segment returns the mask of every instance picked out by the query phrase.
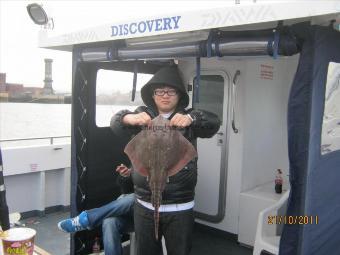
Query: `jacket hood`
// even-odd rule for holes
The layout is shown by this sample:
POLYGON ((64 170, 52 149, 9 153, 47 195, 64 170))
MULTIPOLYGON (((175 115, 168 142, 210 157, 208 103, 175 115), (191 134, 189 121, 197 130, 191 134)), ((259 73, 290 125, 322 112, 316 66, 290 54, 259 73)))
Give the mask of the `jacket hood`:
POLYGON ((157 108, 152 97, 154 89, 161 86, 169 86, 177 89, 180 97, 176 110, 184 109, 188 106, 189 102, 189 97, 185 88, 182 80, 179 73, 177 66, 172 66, 168 67, 165 67, 156 72, 152 78, 142 87, 141 91, 141 95, 142 99, 146 106, 150 107, 154 109, 158 109, 157 108))

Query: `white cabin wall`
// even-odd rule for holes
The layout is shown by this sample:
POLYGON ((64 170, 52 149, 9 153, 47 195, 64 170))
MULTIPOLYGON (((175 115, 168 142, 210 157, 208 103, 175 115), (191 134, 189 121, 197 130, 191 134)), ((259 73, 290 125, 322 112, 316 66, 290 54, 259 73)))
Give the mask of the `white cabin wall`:
POLYGON ((45 209, 56 206, 70 206, 70 164, 71 148, 70 144, 59 144, 57 145, 44 145, 7 148, 2 149, 3 167, 3 171, 6 190, 6 196, 9 209, 10 212, 24 212, 39 211, 44 212, 45 209))
POLYGON ((36 210, 42 211, 46 208, 43 207, 44 195, 40 187, 43 185, 40 183, 44 181, 42 175, 38 172, 30 173, 17 175, 7 176, 6 175, 4 179, 6 188, 6 198, 9 210, 10 213, 17 212, 24 212, 36 210))
MULTIPOLYGON (((288 170, 287 127, 286 117, 289 91, 297 66, 298 56, 274 60, 268 57, 254 58, 217 58, 201 59, 201 71, 223 71, 227 73, 229 78, 229 93, 233 76, 238 69, 241 73, 236 86, 235 124, 239 131, 236 135, 232 130, 230 109, 228 115, 229 124, 227 132, 229 142, 226 158, 228 162, 228 170, 226 206, 225 218, 217 224, 196 220, 206 225, 232 233, 238 234, 239 210, 239 203, 240 193, 244 191, 273 180, 275 176, 275 169, 282 168, 286 177, 288 170), (273 65, 273 80, 261 80, 261 64, 273 65)), ((179 61, 179 66, 186 84, 192 84, 191 78, 196 72, 196 60, 187 58, 179 61)))
MULTIPOLYGON (((228 115, 229 125, 225 133, 227 134, 229 141, 229 148, 226 152, 225 158, 228 158, 227 188, 226 207, 225 218, 219 224, 209 223, 203 221, 197 220, 199 222, 206 225, 236 234, 238 230, 239 200, 239 195, 241 191, 242 166, 243 162, 242 158, 243 154, 243 133, 241 129, 238 134, 232 133, 230 118, 230 108, 228 115)), ((225 84, 230 85, 225 89, 229 89, 229 99, 231 98, 230 93, 231 81, 236 71, 240 69, 241 75, 237 83, 242 85, 244 78, 243 74, 245 66, 245 61, 237 59, 216 58, 201 59, 201 71, 223 71, 228 75, 229 79, 225 84)), ((179 62, 179 66, 186 84, 192 84, 191 78, 196 73, 196 63, 194 59, 186 59, 179 62)), ((239 127, 243 125, 243 90, 242 86, 237 87, 236 100, 236 123, 239 127)), ((195 189, 199 189, 198 185, 195 189)))
POLYGON ((243 129, 244 137, 243 158, 242 183, 241 190, 244 191, 274 180, 277 168, 282 168, 285 179, 285 183, 287 183, 288 168, 289 166, 288 157, 287 134, 287 112, 289 91, 296 71, 298 57, 283 57, 276 60, 269 58, 254 60, 250 60, 246 62, 245 77, 245 81, 243 85, 245 87, 244 104, 244 124, 243 129), (273 80, 261 78, 261 71, 270 70, 262 65, 272 66, 273 80))
POLYGON ((58 169, 49 171, 45 173, 45 208, 51 207, 56 205, 69 206, 70 204, 70 168, 67 168, 63 169, 58 169))

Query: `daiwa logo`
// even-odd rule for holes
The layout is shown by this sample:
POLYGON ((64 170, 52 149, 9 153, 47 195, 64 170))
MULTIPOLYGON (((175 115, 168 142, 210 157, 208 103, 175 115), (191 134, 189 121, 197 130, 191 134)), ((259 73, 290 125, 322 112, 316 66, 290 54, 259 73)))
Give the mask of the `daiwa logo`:
POLYGON ((75 42, 92 41, 97 41, 98 39, 98 38, 97 34, 93 31, 80 31, 82 32, 78 32, 69 34, 63 36, 63 39, 64 43, 75 42))
POLYGON ((156 31, 174 30, 179 28, 179 22, 181 18, 181 16, 175 16, 171 17, 167 17, 151 20, 146 20, 142 21, 116 25, 111 26, 111 35, 112 37, 117 36, 127 35, 139 33, 139 34, 148 33, 156 31))
POLYGON ((267 20, 276 20, 276 14, 271 6, 268 5, 261 8, 248 7, 250 8, 235 8, 229 11, 225 12, 218 11, 210 13, 202 14, 202 21, 201 26, 204 27, 218 26, 227 24, 231 25, 246 22, 248 23, 252 21, 267 20))

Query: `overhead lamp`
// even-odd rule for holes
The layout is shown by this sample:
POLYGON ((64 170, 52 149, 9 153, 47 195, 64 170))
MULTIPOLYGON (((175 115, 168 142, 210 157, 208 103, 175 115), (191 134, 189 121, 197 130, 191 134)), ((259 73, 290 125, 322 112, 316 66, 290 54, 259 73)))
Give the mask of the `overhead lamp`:
POLYGON ((45 11, 42 7, 41 5, 35 3, 27 5, 27 11, 30 17, 35 24, 41 25, 45 25, 48 23, 49 19, 45 11))

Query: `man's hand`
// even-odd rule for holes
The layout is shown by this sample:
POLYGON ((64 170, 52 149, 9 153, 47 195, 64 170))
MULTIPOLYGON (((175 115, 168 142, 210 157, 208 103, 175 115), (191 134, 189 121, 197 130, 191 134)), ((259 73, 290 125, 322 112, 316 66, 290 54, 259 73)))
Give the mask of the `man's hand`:
POLYGON ((140 112, 142 113, 134 114, 128 114, 124 116, 123 120, 122 120, 124 124, 135 126, 137 125, 140 126, 146 126, 150 125, 151 121, 151 117, 145 112, 140 112))
POLYGON ((172 119, 170 121, 170 126, 176 126, 182 128, 186 127, 191 125, 192 121, 192 120, 188 115, 184 115, 179 113, 176 113, 172 119))
POLYGON ((121 176, 125 177, 129 177, 131 173, 131 169, 127 168, 124 164, 119 165, 116 169, 116 170, 121 176))

